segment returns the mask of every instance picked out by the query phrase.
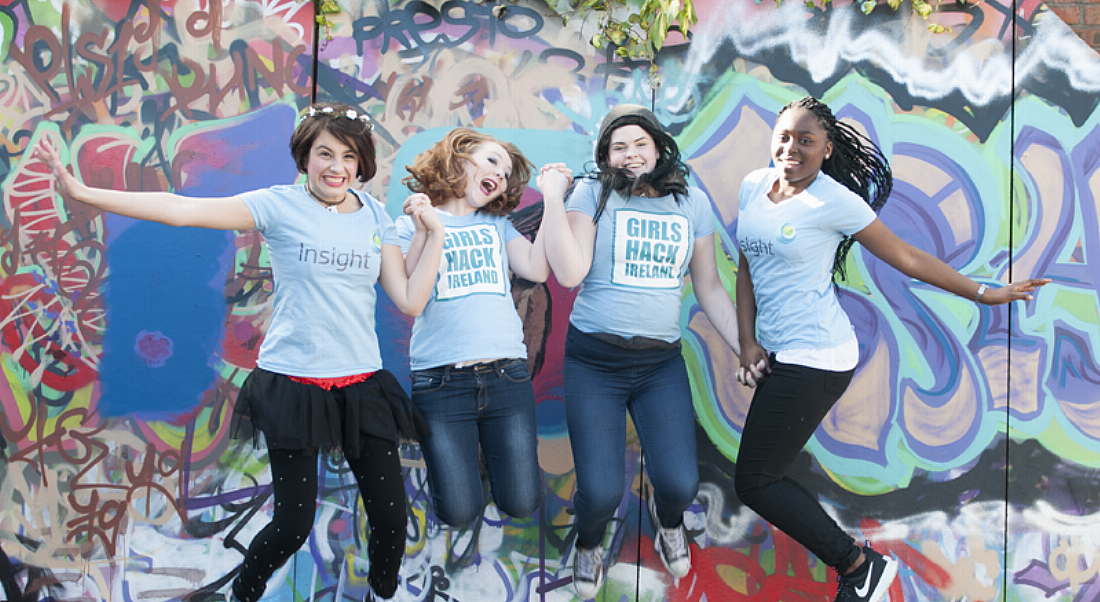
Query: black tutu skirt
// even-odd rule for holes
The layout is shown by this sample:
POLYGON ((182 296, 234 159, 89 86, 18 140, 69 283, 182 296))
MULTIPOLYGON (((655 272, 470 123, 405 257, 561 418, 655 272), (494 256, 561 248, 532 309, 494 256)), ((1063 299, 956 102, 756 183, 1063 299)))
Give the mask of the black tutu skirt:
POLYGON ((361 450, 371 438, 395 442, 423 440, 429 434, 425 421, 393 374, 381 369, 363 382, 329 390, 316 385, 299 383, 283 375, 255 368, 242 386, 235 405, 231 433, 234 438, 251 438, 256 447, 313 453, 320 451, 340 453, 349 458, 358 458, 361 450))

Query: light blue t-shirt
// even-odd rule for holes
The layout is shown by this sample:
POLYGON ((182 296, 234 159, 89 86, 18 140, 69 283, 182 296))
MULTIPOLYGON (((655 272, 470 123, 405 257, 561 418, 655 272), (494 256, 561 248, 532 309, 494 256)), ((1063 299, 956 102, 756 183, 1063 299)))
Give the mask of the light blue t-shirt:
POLYGON ((375 328, 376 284, 381 268, 381 243, 384 232, 393 226, 381 203, 367 194, 355 191, 364 207, 350 215, 330 212, 309 197, 303 185, 274 187, 240 194, 266 242, 273 272, 274 300, 271 321, 259 353, 258 366, 271 372, 308 378, 331 378, 376 371, 383 367, 375 328))
MULTIPOLYGON (((502 358, 527 358, 527 351, 523 341, 523 327, 511 294, 507 243, 520 234, 507 217, 476 213, 457 217, 437 209, 446 231, 439 275, 432 296, 424 310, 415 320, 410 341, 410 365, 414 371, 467 361, 502 358)), ((384 238, 384 244, 394 244, 407 253, 414 233, 414 224, 409 216, 403 215, 397 218, 394 230, 384 238)))
MULTIPOLYGON (((714 235, 714 216, 708 197, 699 189, 692 187, 678 204, 672 195, 656 198, 633 196, 627 199, 614 191, 598 221, 591 267, 576 298, 570 320, 577 329, 587 333, 610 333, 626 338, 640 336, 672 342, 680 340, 680 315, 683 278, 688 271, 696 239, 714 235)), ((595 215, 600 186, 597 180, 586 179, 579 181, 569 200, 568 211, 580 212, 591 217, 595 215)))
POLYGON ((757 334, 760 345, 772 352, 799 349, 825 349, 839 346, 855 336, 851 323, 839 303, 832 284, 832 272, 836 248, 844 236, 857 233, 875 221, 876 215, 864 200, 823 172, 801 193, 778 204, 772 202, 766 195, 779 176, 774 167, 755 171, 746 177, 740 189, 737 237, 739 247, 749 263, 757 311, 757 334))

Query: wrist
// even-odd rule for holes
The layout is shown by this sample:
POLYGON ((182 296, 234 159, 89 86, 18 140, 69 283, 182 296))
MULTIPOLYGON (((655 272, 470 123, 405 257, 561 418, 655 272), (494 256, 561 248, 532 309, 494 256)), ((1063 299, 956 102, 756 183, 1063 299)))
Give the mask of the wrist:
POLYGON ((979 285, 979 286, 974 296, 974 301, 981 305, 983 297, 989 289, 989 287, 983 283, 979 285))

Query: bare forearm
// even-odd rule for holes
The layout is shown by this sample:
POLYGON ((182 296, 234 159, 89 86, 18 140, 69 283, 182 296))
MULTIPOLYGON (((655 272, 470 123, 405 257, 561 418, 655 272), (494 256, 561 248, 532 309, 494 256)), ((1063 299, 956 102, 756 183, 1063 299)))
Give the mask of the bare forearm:
POLYGON ((546 214, 552 211, 548 208, 544 215, 544 221, 548 219, 561 219, 566 227, 561 228, 560 235, 547 245, 546 251, 549 263, 559 283, 568 288, 578 286, 587 275, 590 268, 595 234, 595 226, 589 217, 580 213, 567 214, 563 207, 556 207, 555 212, 560 209, 560 215, 554 214, 548 218, 546 214), (578 236, 578 231, 585 231, 585 237, 578 236), (590 236, 591 240, 581 240, 590 236))
MULTIPOLYGON (((517 275, 529 281, 541 283, 546 281, 549 276, 550 268, 546 252, 546 240, 548 235, 545 223, 540 226, 534 242, 530 244, 509 245, 509 261, 517 275), (513 248, 518 249, 520 262, 513 263, 513 248)), ((515 241, 522 243, 527 239, 520 241, 518 236, 515 241)))
POLYGON ((752 281, 746 258, 742 255, 740 259, 737 281, 735 287, 737 320, 740 345, 744 347, 748 342, 756 343, 755 327, 757 311, 752 281))
POLYGON ((974 299, 980 284, 960 273, 936 257, 922 250, 912 247, 902 259, 891 265, 907 276, 917 279, 964 298, 974 299))
POLYGON ((718 286, 711 285, 702 290, 696 287, 696 301, 705 314, 712 325, 724 339, 731 349, 738 349, 739 345, 738 338, 739 334, 737 312, 730 296, 720 284, 720 280, 715 279, 718 286))
POLYGON ((423 252, 427 236, 423 230, 415 230, 408 249, 405 253, 406 276, 411 276, 419 262, 423 252))
POLYGON ((426 234, 420 258, 413 271, 408 277, 407 296, 409 305, 417 308, 417 314, 421 311, 430 298, 439 273, 444 238, 442 230, 437 231, 431 231, 426 234))

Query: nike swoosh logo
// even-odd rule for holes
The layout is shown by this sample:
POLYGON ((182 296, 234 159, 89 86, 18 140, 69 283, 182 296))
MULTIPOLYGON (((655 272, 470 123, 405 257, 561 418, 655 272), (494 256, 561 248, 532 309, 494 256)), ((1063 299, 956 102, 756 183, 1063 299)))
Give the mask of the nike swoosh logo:
POLYGON ((873 567, 869 567, 867 575, 863 584, 858 588, 856 588, 855 592, 858 597, 862 599, 866 599, 870 589, 873 567))

